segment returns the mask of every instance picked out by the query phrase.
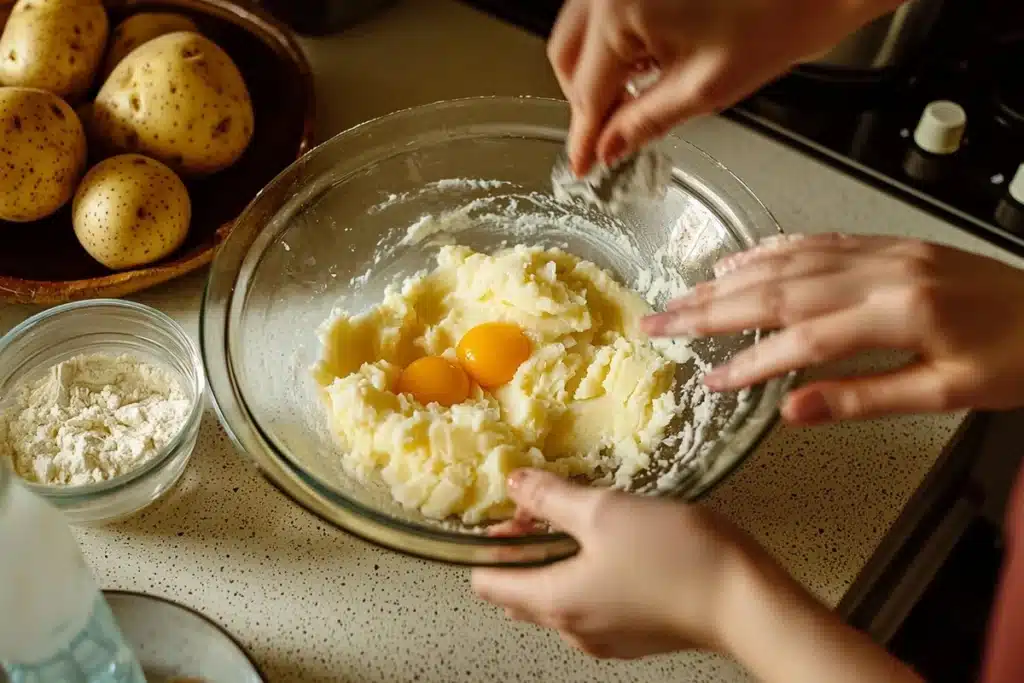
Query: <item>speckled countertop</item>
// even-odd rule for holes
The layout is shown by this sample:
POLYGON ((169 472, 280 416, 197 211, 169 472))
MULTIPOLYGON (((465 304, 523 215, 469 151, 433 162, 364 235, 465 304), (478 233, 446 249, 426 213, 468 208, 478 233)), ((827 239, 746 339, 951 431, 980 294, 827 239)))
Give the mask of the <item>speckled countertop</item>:
MULTIPOLYGON (((271 681, 339 682, 600 681, 672 682, 748 680, 732 663, 713 657, 686 654, 633 663, 603 663, 569 651, 553 634, 507 622, 501 613, 476 601, 468 592, 468 572, 406 558, 356 541, 297 508, 263 480, 233 448, 208 409, 194 456, 180 486, 167 498, 135 518, 115 526, 76 532, 104 587, 144 591, 176 599, 213 617, 244 642, 271 681)), ((836 605, 962 422, 963 414, 891 420, 809 430, 776 429, 752 458, 713 495, 710 502, 752 532, 825 602, 836 605)), ((373 21, 339 36, 305 42, 316 72, 321 103, 321 137, 394 109, 448 98, 488 94, 558 95, 540 40, 448 0, 409 0, 373 21)), ((715 118, 687 124, 680 133, 731 167, 765 202, 788 232, 836 230, 914 235, 997 255, 988 245, 730 122, 715 118)), ((196 275, 137 297, 168 312, 195 335, 203 275, 196 275)), ((36 311, 27 307, 0 306, 0 333, 36 311)))

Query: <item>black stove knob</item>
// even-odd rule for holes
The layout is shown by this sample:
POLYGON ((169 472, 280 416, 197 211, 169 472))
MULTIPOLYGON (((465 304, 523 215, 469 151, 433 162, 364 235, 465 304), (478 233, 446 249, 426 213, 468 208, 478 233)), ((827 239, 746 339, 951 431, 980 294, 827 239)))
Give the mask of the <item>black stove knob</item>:
POLYGON ((904 159, 903 166, 904 172, 910 177, 922 184, 931 185, 949 177, 954 172, 954 160, 947 156, 937 155, 925 152, 912 145, 908 150, 904 159))
POLYGON ((1020 235, 1024 235, 1024 164, 1021 164, 1014 177, 1009 184, 1007 193, 1000 201, 996 209, 995 218, 997 223, 1008 230, 1020 235))
POLYGON ((992 68, 993 74, 993 93, 995 104, 995 119, 1007 131, 1018 137, 1024 136, 1024 87, 1020 75, 1020 65, 1024 63, 1024 40, 1017 40, 1001 51, 992 68))

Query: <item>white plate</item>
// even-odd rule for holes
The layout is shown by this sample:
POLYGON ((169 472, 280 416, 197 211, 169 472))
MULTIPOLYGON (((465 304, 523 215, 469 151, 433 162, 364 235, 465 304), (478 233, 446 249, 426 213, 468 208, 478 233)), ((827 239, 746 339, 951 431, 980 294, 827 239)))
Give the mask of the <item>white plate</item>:
POLYGON ((149 683, 163 683, 168 680, 181 677, 197 679, 203 683, 265 683, 259 670, 239 644, 223 629, 205 616, 176 603, 157 597, 136 593, 117 591, 104 591, 104 595, 125 638, 133 649, 140 662, 149 683))

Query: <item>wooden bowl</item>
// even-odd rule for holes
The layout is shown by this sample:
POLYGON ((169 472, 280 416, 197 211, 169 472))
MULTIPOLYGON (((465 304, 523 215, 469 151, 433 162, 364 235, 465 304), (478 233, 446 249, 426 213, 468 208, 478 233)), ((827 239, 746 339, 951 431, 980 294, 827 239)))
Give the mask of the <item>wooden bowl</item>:
POLYGON ((30 223, 0 222, 0 302, 54 304, 87 298, 123 296, 176 278, 208 264, 233 222, 254 196, 272 179, 311 146, 315 105, 311 68, 290 30, 258 8, 225 0, 106 0, 111 29, 126 17, 142 11, 174 11, 193 18, 201 32, 223 48, 234 60, 247 82, 255 113, 255 133, 245 153, 232 167, 206 178, 187 181, 193 212, 188 240, 176 253, 153 265, 129 271, 112 272, 93 260, 78 243, 71 225, 70 203, 49 218, 30 223))

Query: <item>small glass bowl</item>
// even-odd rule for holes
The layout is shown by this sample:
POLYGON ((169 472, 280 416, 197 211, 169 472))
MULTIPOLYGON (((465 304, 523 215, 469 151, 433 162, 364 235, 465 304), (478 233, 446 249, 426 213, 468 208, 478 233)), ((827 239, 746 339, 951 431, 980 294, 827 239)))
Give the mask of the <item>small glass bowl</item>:
POLYGON ((76 486, 42 485, 22 480, 26 487, 63 511, 71 524, 101 524, 123 519, 154 502, 171 489, 181 476, 194 449, 202 416, 205 390, 205 375, 197 347, 178 323, 157 310, 135 303, 117 300, 96 299, 59 306, 36 315, 16 327, 0 340, 0 411, 10 391, 22 381, 38 378, 54 365, 79 355, 99 353, 115 355, 128 354, 158 366, 175 375, 191 402, 191 409, 182 430, 162 451, 133 471, 100 483, 76 486))

